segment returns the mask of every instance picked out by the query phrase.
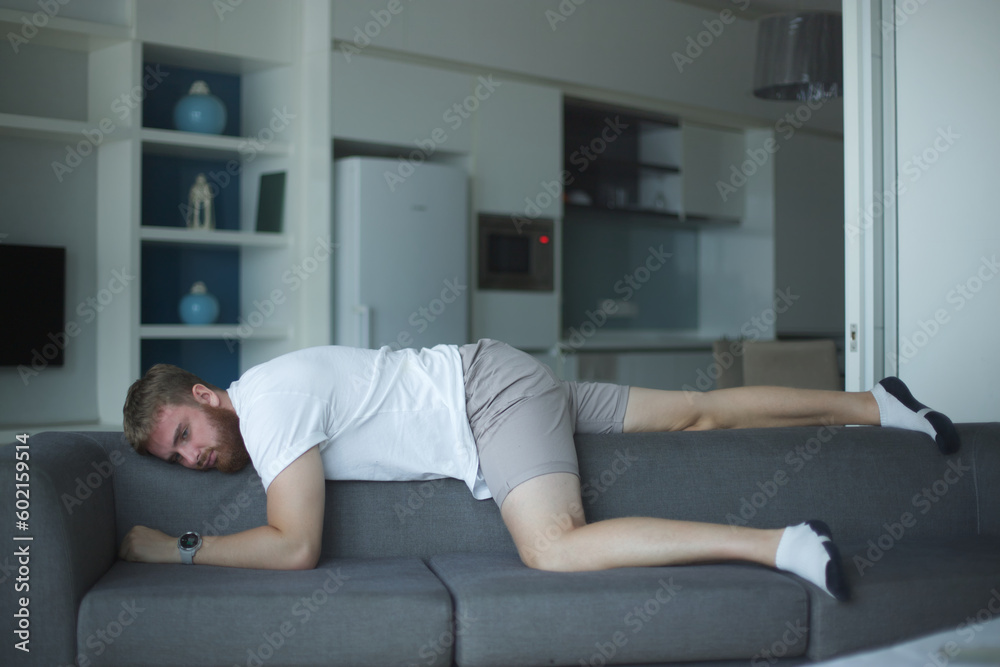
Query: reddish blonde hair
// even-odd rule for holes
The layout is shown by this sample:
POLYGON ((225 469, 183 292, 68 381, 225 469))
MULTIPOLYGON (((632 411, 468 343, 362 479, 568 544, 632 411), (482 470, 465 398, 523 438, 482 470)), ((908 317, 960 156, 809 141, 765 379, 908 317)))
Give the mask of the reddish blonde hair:
POLYGON ((161 412, 165 406, 186 405, 201 407, 193 395, 192 388, 198 383, 218 392, 218 388, 184 369, 168 364, 157 364, 150 368, 143 377, 132 384, 128 391, 123 408, 123 428, 125 437, 137 452, 144 455, 148 454, 148 444, 161 412))

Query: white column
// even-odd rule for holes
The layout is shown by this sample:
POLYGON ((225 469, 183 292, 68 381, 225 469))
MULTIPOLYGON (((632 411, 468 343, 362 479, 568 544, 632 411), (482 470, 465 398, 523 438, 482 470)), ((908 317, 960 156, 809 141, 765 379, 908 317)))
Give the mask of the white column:
POLYGON ((886 211, 885 182, 886 165, 883 159, 884 141, 892 133, 884 133, 885 99, 883 52, 884 45, 881 27, 882 4, 880 0, 845 0, 843 5, 845 200, 845 389, 852 391, 866 390, 885 374, 885 312, 894 311, 893 294, 886 292, 884 247, 887 213, 890 228, 892 224, 892 210, 886 211))
POLYGON ((899 361, 898 374, 922 401, 959 421, 996 420, 1000 414, 1000 356, 997 352, 997 332, 1000 327, 1000 228, 997 222, 996 162, 1000 151, 1000 136, 996 128, 996 110, 1000 102, 1000 47, 995 32, 1000 23, 1000 3, 986 0, 929 1, 924 3, 899 0, 892 18, 896 44, 896 123, 898 177, 899 361))
MULTIPOLYGON (((292 192, 300 200, 297 244, 301 256, 312 254, 322 239, 332 239, 332 148, 331 99, 332 78, 331 65, 331 21, 329 0, 304 0, 302 7, 302 38, 297 56, 298 92, 302 117, 297 138, 296 155, 299 187, 292 192)), ((337 259, 335 250, 334 255, 321 263, 315 276, 304 283, 299 296, 299 323, 296 341, 299 347, 331 344, 333 340, 332 327, 332 284, 333 266, 337 259)))

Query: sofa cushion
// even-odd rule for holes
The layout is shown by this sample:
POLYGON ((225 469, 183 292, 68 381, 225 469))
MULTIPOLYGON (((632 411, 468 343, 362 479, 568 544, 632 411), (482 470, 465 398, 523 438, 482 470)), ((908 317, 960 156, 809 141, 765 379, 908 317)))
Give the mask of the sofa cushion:
POLYGON ((838 654, 885 645, 919 635, 946 629, 954 630, 971 618, 976 625, 996 617, 1000 611, 1000 539, 958 540, 938 544, 909 542, 904 525, 890 527, 867 543, 840 545, 844 563, 852 588, 852 601, 845 603, 838 603, 803 581, 810 590, 811 621, 808 654, 812 659, 825 659, 838 654))
POLYGON ((556 573, 528 569, 516 556, 500 554, 446 554, 433 557, 428 564, 447 586, 454 600, 456 620, 455 662, 462 667, 598 664, 751 658, 779 643, 788 657, 803 654, 808 640, 808 599, 800 583, 767 568, 748 564, 618 569, 600 572, 556 573))
POLYGON ((447 665, 451 663, 452 612, 448 591, 421 561, 415 559, 323 560, 315 570, 299 571, 255 570, 209 566, 155 565, 118 561, 83 599, 78 622, 78 664, 123 665, 238 665, 250 667, 285 665, 447 665))

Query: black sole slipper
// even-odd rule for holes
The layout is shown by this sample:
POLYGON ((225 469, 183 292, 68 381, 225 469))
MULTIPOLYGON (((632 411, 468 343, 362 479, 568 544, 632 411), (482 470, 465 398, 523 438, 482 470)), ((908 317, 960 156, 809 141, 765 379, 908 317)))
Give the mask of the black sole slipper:
POLYGON ((820 520, 810 520, 805 523, 816 533, 822 537, 826 537, 829 541, 822 543, 829 557, 825 572, 827 588, 834 598, 842 602, 850 600, 850 588, 843 567, 841 556, 838 548, 832 540, 832 531, 826 523, 820 520))
MULTIPOLYGON (((931 411, 923 415, 936 431, 935 441, 942 454, 949 455, 958 451, 960 447, 960 438, 951 420, 941 412, 931 411)), ((887 392, 896 398, 906 407, 916 413, 929 407, 917 401, 904 383, 896 377, 887 377, 879 382, 887 392)))

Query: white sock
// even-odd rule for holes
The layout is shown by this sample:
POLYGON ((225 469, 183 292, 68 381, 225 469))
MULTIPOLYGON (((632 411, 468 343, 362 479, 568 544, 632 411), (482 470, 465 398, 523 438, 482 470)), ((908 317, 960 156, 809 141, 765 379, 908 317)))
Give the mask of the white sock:
POLYGON ((882 380, 872 388, 872 393, 879 407, 881 425, 885 427, 893 427, 924 432, 934 439, 942 453, 950 454, 958 450, 960 444, 958 435, 950 419, 941 413, 932 410, 915 399, 905 384, 897 378, 889 377, 882 380))
POLYGON ((849 599, 849 589, 841 564, 839 552, 832 541, 829 528, 822 521, 811 521, 787 527, 780 540, 775 558, 776 567, 797 575, 816 585, 832 596, 841 601, 849 599))

